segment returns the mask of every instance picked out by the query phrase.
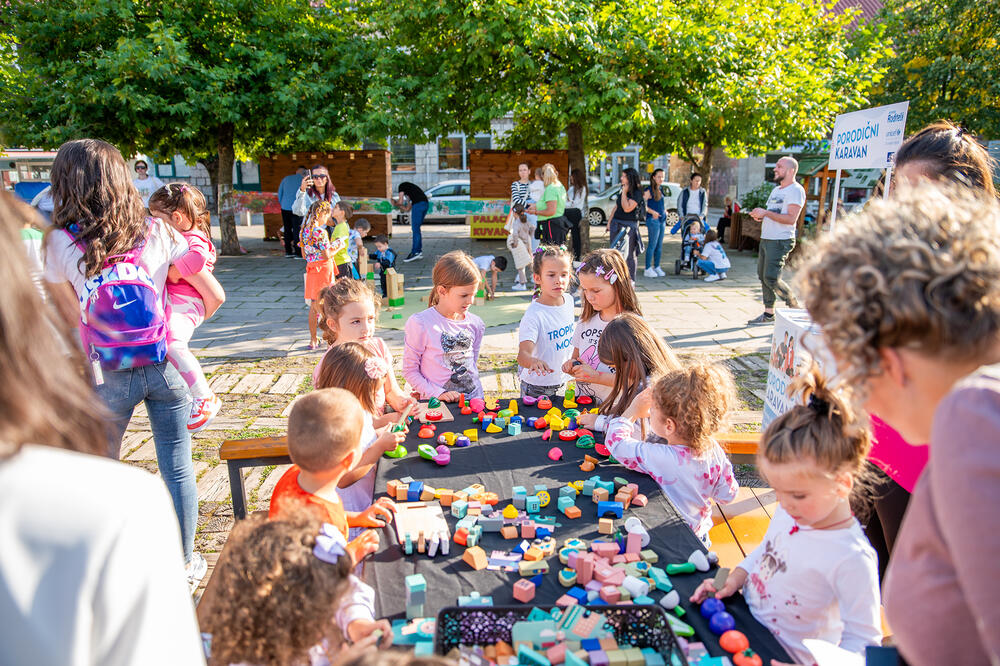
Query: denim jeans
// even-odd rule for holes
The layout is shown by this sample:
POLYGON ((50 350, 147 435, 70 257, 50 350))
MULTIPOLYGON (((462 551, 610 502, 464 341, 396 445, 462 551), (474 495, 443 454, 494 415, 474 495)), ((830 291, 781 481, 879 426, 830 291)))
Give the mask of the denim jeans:
POLYGON ((412 240, 411 253, 415 254, 422 252, 422 245, 421 226, 428 211, 429 206, 428 202, 420 202, 412 205, 411 212, 411 218, 412 240))
POLYGON ((661 220, 648 219, 646 223, 648 234, 648 243, 645 255, 645 268, 660 267, 661 263, 662 245, 665 229, 665 222, 661 220))
POLYGON ((153 435, 159 471, 171 496, 180 526, 185 563, 191 558, 198 513, 197 492, 191 452, 191 441, 187 426, 190 409, 188 388, 175 368, 169 362, 119 371, 103 371, 104 383, 94 388, 113 415, 111 439, 109 443, 109 458, 118 459, 123 435, 137 405, 144 401, 153 435))
POLYGON ((717 269, 714 264, 715 263, 700 258, 697 262, 697 267, 707 274, 711 275, 723 273, 729 269, 717 269))

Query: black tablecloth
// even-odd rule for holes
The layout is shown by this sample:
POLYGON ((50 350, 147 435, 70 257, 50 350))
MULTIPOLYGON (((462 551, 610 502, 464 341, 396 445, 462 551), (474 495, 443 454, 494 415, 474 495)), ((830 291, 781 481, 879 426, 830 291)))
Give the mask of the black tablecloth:
MULTIPOLYGON (((650 476, 634 472, 618 464, 601 463, 593 473, 578 469, 586 453, 598 457, 592 450, 578 449, 574 442, 542 441, 540 431, 528 428, 519 436, 479 433, 479 441, 466 448, 451 448, 451 463, 442 467, 417 455, 418 444, 438 442, 416 438, 416 424, 412 425, 405 444, 410 452, 404 459, 381 459, 377 469, 375 488, 376 497, 385 495, 387 481, 408 476, 431 486, 459 490, 477 482, 500 497, 499 510, 511 503, 512 486, 523 486, 532 494, 535 484, 545 484, 553 500, 539 515, 556 517, 559 525, 552 534, 559 546, 571 537, 589 541, 602 537, 597 530, 596 504, 582 494, 576 499, 583 516, 570 520, 557 511, 558 489, 571 481, 587 479, 596 474, 608 482, 617 476, 638 484, 639 492, 649 497, 648 506, 626 508, 624 517, 639 516, 651 536, 650 546, 659 556, 658 566, 685 562, 694 550, 706 550, 650 476), (562 461, 552 462, 546 454, 555 445, 565 453, 562 461)), ((423 554, 404 555, 392 525, 381 530, 381 548, 365 565, 365 575, 376 591, 376 609, 380 617, 402 617, 405 611, 405 576, 421 572, 427 581, 425 615, 432 618, 443 607, 457 604, 458 597, 477 591, 484 596, 492 596, 495 605, 520 603, 513 599, 512 586, 521 576, 513 572, 474 570, 461 560, 465 548, 452 542, 449 555, 430 558, 423 554)), ((766 665, 772 657, 784 661, 791 661, 772 635, 752 617, 741 595, 726 600, 727 609, 736 618, 737 628, 747 635, 752 648, 762 655, 766 665)), ((670 576, 687 612, 682 619, 696 629, 697 635, 712 655, 726 655, 698 611, 687 600, 702 579, 716 574, 714 566, 710 572, 670 576)), ((533 604, 552 604, 568 590, 558 583, 556 572, 562 567, 557 556, 548 558, 550 572, 537 589, 533 604)), ((488 555, 494 550, 510 551, 520 540, 505 540, 497 533, 484 533, 480 544, 488 555)), ((469 416, 463 416, 453 407, 456 421, 438 424, 437 433, 457 432, 474 427, 469 416)), ((520 407, 522 416, 538 416, 543 413, 535 408, 520 407)), ((445 509, 452 533, 457 520, 445 509)), ((658 601, 663 593, 654 592, 649 595, 658 601)))

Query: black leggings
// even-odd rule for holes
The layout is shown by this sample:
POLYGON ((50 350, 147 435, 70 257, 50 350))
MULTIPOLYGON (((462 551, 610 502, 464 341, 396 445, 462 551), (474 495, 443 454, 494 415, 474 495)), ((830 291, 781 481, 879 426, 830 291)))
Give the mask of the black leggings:
POLYGON ((568 223, 565 216, 559 216, 544 220, 538 220, 537 223, 541 233, 541 244, 562 245, 565 241, 568 223))
POLYGON ((578 208, 566 208, 564 214, 570 225, 571 247, 574 261, 578 261, 581 259, 582 245, 582 211, 578 208))
POLYGON ((290 210, 282 209, 281 213, 283 224, 283 238, 286 254, 293 254, 298 257, 302 256, 301 248, 299 245, 299 240, 302 218, 294 214, 290 210))
POLYGON ((874 502, 868 501, 867 506, 856 500, 852 502, 852 507, 864 526, 866 534, 872 546, 878 553, 880 580, 883 579, 911 494, 871 462, 866 465, 873 482, 871 486, 871 492, 874 502))

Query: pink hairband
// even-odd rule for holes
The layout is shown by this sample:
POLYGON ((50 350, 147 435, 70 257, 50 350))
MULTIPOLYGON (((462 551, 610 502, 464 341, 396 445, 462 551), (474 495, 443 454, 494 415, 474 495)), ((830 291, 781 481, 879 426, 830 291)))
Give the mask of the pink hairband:
POLYGON ((364 366, 366 374, 372 379, 383 379, 388 373, 388 368, 386 364, 382 359, 375 357, 371 357, 365 361, 365 365, 364 366))

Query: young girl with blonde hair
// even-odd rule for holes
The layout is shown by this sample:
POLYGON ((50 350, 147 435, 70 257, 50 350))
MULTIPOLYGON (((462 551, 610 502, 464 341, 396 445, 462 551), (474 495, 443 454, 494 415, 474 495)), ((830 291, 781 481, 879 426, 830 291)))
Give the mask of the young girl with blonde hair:
POLYGON ((205 303, 202 294, 184 278, 203 271, 209 274, 213 272, 217 255, 211 239, 210 216, 204 195, 198 189, 183 183, 171 183, 153 192, 148 201, 150 214, 167 222, 187 240, 189 250, 170 267, 166 286, 167 296, 170 307, 167 358, 181 375, 190 390, 193 400, 187 426, 189 431, 196 432, 206 428, 221 409, 222 401, 210 389, 199 362, 188 347, 194 332, 206 319, 205 303))
POLYGON ((582 313, 574 331, 572 357, 563 366, 563 371, 573 376, 576 381, 576 394, 601 400, 607 399, 614 381, 613 370, 601 361, 598 352, 598 344, 602 334, 610 321, 623 312, 632 312, 642 316, 636 295, 628 276, 628 270, 621 253, 611 249, 600 249, 586 255, 577 271, 584 299, 582 313))
POLYGON ((482 397, 483 393, 477 366, 485 325, 482 319, 468 311, 474 301, 481 279, 481 274, 472 257, 461 251, 455 250, 446 254, 437 261, 432 272, 432 288, 427 309, 410 317, 405 326, 405 342, 403 360, 403 376, 423 400, 435 397, 454 403, 463 393, 467 398, 482 397))
MULTIPOLYGON (((326 353, 330 353, 335 346, 348 342, 357 342, 366 346, 377 358, 381 359, 389 370, 381 391, 376 392, 374 403, 374 426, 378 428, 396 420, 392 415, 385 415, 385 404, 389 405, 396 412, 402 412, 414 399, 403 392, 392 369, 394 364, 393 356, 388 346, 382 338, 375 336, 377 317, 381 298, 364 282, 355 280, 339 280, 320 292, 321 316, 319 325, 324 339, 331 347, 326 353)), ((320 373, 325 356, 317 365, 313 373, 313 385, 318 385, 320 373)))
POLYGON ((704 580, 690 600, 698 604, 711 595, 722 600, 741 589, 754 617, 773 633, 797 663, 814 663, 815 659, 802 642, 806 638, 820 639, 863 657, 867 645, 881 645, 881 631, 877 557, 850 508, 849 498, 858 485, 871 444, 866 420, 860 420, 845 395, 830 389, 815 367, 791 383, 790 391, 801 396, 801 403, 777 418, 764 433, 758 459, 759 469, 777 494, 778 504, 762 543, 731 572, 722 588, 717 590, 711 580, 704 580))

